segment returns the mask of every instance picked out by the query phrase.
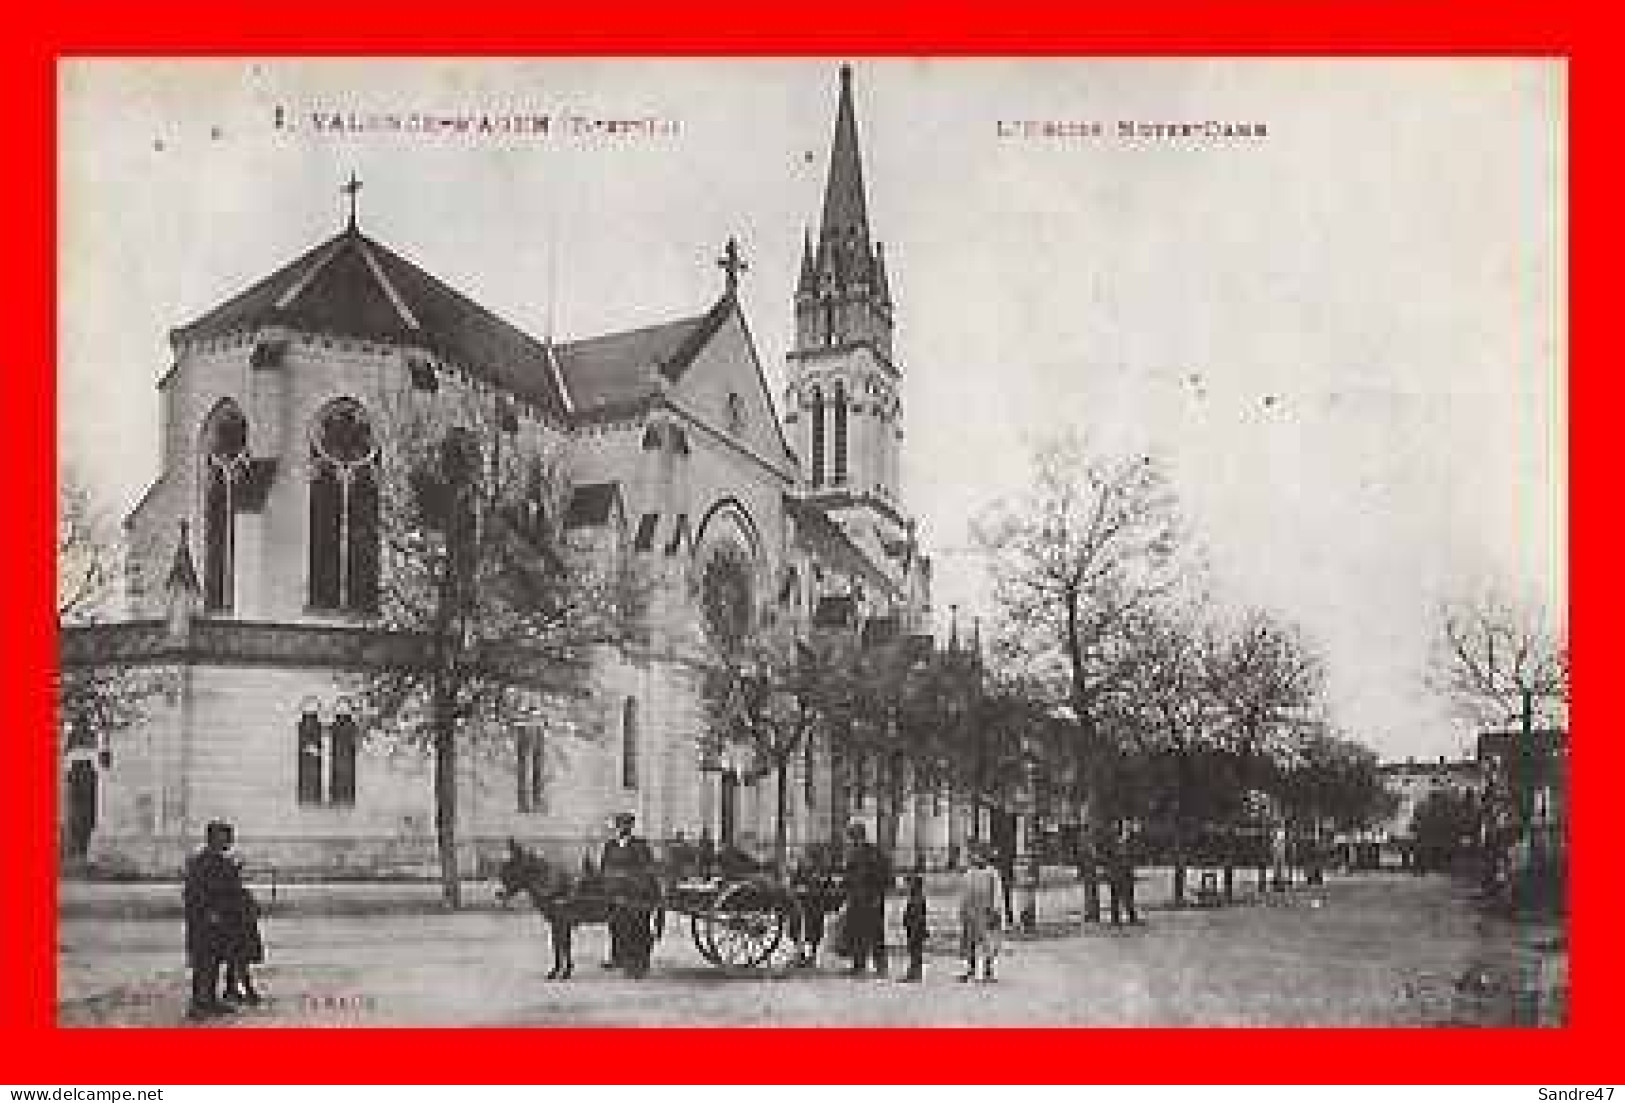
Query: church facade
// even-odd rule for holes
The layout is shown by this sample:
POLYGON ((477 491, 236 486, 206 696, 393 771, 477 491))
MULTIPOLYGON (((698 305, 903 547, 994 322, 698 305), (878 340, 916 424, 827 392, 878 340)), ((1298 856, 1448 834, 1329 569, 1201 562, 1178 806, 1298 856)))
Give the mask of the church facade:
MULTIPOLYGON (((784 394, 771 395, 736 290, 741 261, 729 242, 720 298, 689 316, 565 343, 531 337, 359 228, 353 213, 342 231, 170 335, 175 360, 161 382, 162 473, 126 519, 128 620, 63 631, 64 664, 148 669, 161 675, 138 724, 114 733, 64 733, 62 807, 71 856, 108 871, 173 874, 211 818, 231 819, 251 859, 297 875, 383 875, 424 870, 435 860, 430 757, 371 739, 354 677, 381 653, 377 610, 391 565, 380 549, 381 471, 403 410, 493 410, 469 431, 561 457, 572 489, 563 523, 592 554, 630 559, 656 586, 639 642, 595 649, 585 700, 566 722, 539 697, 534 716, 458 762, 458 833, 468 873, 511 836, 569 857, 600 840, 609 815, 630 809, 649 838, 709 837, 761 855, 773 842, 776 782, 702 748, 705 651, 698 642, 707 565, 721 555, 745 564, 754 615, 863 637, 930 636, 931 568, 902 495, 903 375, 893 353, 894 307, 883 248, 871 238, 850 71, 843 67, 820 225, 805 236, 784 394)), ((840 818, 866 812, 862 794, 847 804, 829 755, 816 745, 796 763, 788 804, 791 847, 828 838, 840 818)), ((955 831, 949 806, 912 800, 894 835, 924 860, 941 860, 955 831)))

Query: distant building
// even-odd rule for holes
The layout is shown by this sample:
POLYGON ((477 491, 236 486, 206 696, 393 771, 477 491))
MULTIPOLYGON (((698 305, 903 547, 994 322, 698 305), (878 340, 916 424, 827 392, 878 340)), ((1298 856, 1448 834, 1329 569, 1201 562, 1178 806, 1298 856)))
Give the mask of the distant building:
POLYGON ((1378 826, 1379 843, 1394 862, 1403 862, 1409 846, 1414 837, 1413 824, 1417 808, 1430 796, 1436 793, 1472 794, 1476 797, 1484 793, 1488 785, 1488 771, 1482 759, 1452 760, 1440 755, 1436 760, 1408 758, 1404 761, 1381 764, 1378 768, 1386 789, 1396 797, 1398 802, 1392 815, 1378 826))

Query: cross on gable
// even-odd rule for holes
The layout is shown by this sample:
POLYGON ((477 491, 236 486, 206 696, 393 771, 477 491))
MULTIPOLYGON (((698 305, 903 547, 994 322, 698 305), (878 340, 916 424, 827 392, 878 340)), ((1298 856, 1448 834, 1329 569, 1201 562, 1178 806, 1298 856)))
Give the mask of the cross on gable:
POLYGON ((353 230, 357 225, 357 196, 363 185, 352 170, 349 181, 341 186, 341 191, 348 197, 349 206, 348 226, 353 230))
POLYGON ((741 256, 735 237, 729 237, 722 255, 715 263, 725 271, 726 289, 730 295, 736 291, 740 272, 748 270, 748 264, 741 256))

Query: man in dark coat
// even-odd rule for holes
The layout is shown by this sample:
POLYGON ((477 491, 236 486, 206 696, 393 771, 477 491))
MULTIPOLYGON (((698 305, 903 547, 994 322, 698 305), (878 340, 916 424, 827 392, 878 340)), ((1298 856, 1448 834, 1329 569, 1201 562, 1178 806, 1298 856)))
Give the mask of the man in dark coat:
POLYGON ((1111 922, 1113 926, 1122 926, 1122 916, 1125 910, 1130 925, 1136 925, 1140 922, 1135 907, 1135 868, 1130 835, 1126 827, 1110 841, 1107 857, 1107 867, 1111 922))
POLYGON ((233 828, 226 822, 214 821, 206 826, 205 846, 188 860, 183 890, 187 953, 192 976, 192 991, 188 1014, 192 1019, 230 1013, 235 1010, 219 998, 220 972, 247 921, 247 899, 237 864, 227 855, 233 843, 233 828))
POLYGON ((826 913, 836 898, 832 886, 836 876, 823 845, 811 844, 798 861, 792 875, 792 888, 801 906, 796 912, 796 928, 792 933, 798 945, 797 965, 816 967, 820 946, 825 937, 826 913))
POLYGON ((647 974, 653 941, 650 920, 657 891, 652 850, 645 840, 633 834, 635 818, 629 811, 615 816, 615 834, 604 846, 600 866, 606 893, 615 900, 609 916, 612 964, 625 969, 630 977, 638 978, 647 974))
POLYGON ((1016 918, 1012 904, 1012 895, 1016 877, 1016 854, 1013 840, 1007 840, 998 845, 995 852, 993 864, 998 871, 1001 879, 1002 904, 1006 930, 1015 930, 1016 918))
POLYGON ((848 826, 847 839, 848 845, 845 869, 847 897, 846 938, 852 949, 852 974, 863 974, 871 958, 878 976, 886 976, 888 966, 885 939, 885 896, 892 883, 891 863, 880 849, 867 841, 865 829, 860 822, 848 826))

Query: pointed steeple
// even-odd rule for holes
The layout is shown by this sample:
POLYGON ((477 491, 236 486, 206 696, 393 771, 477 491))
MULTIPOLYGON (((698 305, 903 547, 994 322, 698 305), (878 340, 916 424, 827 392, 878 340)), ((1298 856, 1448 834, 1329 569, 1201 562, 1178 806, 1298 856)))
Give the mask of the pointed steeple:
POLYGON ((894 316, 883 255, 871 238, 850 67, 841 66, 837 107, 820 220, 810 237, 804 233, 803 254, 794 297, 795 338, 789 356, 792 380, 807 398, 808 417, 796 416, 797 453, 810 459, 812 489, 842 486, 882 503, 875 531, 886 533, 884 543, 895 547, 902 521, 897 513, 901 410, 896 391, 902 372, 893 359, 894 316))
POLYGON ((840 93, 823 204, 819 244, 857 240, 865 256, 869 250, 869 234, 863 178, 851 86, 851 66, 843 65, 840 70, 840 93))

